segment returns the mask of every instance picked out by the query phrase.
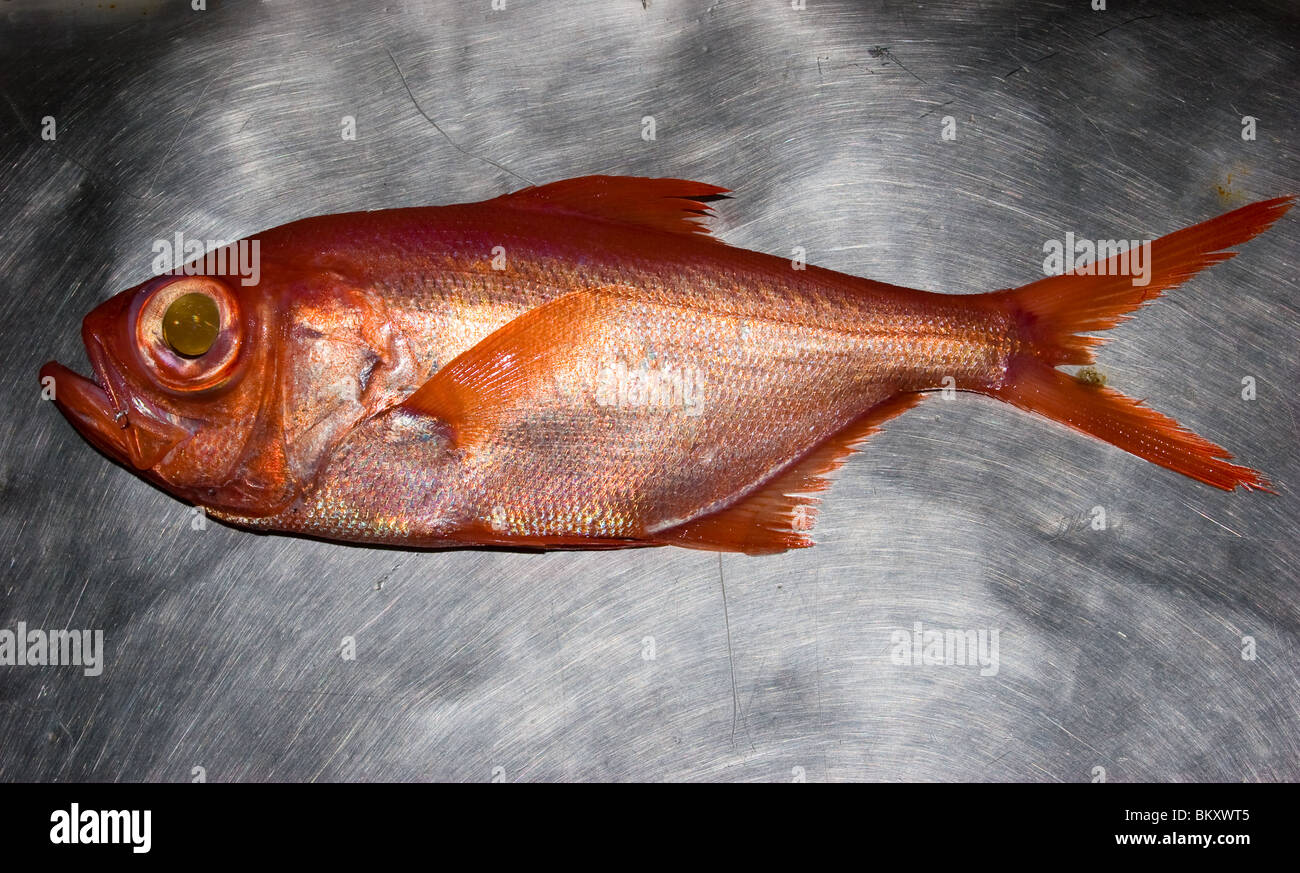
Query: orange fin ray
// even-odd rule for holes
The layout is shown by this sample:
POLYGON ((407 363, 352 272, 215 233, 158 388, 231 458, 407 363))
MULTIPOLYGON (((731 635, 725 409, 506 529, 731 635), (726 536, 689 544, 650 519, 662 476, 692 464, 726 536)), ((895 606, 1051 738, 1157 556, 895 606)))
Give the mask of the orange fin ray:
POLYGON ((905 392, 885 400, 848 426, 830 437, 758 488, 727 508, 658 533, 652 539, 657 544, 668 544, 715 551, 742 552, 751 555, 771 554, 814 545, 808 534, 815 524, 820 498, 813 496, 830 486, 829 475, 840 468, 848 456, 865 440, 879 431, 885 422, 914 407, 925 395, 919 392, 905 392))
POLYGON ((1086 331, 1103 331, 1131 317, 1127 314, 1209 266, 1235 256, 1230 248, 1244 243, 1273 225, 1293 204, 1295 197, 1282 197, 1251 204, 1152 241, 1145 284, 1134 284, 1133 271, 1120 275, 1120 254, 1105 262, 1106 268, 1051 277, 1017 288, 982 296, 1003 307, 1019 326, 1020 348, 1010 356, 1002 383, 984 390, 989 394, 1031 412, 1038 413, 1110 443, 1137 456, 1220 489, 1231 490, 1239 486, 1269 491, 1269 482, 1257 471, 1230 463, 1231 453, 1135 400, 1109 388, 1086 385, 1075 377, 1054 369, 1061 364, 1092 364, 1101 338, 1082 335, 1086 331))
POLYGON ((1040 414, 1107 442, 1146 460, 1220 489, 1230 491, 1238 486, 1272 492, 1269 481, 1259 472, 1229 462, 1232 456, 1228 451, 1185 428, 1176 421, 1113 389, 1089 384, 1036 360, 1021 358, 1014 363, 1005 385, 989 393, 1024 410, 1040 414))
POLYGON ((1126 314, 1182 283, 1208 266, 1230 259, 1237 253, 1228 250, 1249 240, 1271 227, 1293 204, 1295 197, 1283 197, 1253 203, 1209 220, 1156 239, 1150 244, 1147 284, 1135 285, 1132 269, 1121 271, 1129 256, 1125 253, 1085 267, 1093 272, 1074 272, 1045 278, 1018 288, 986 295, 1001 297, 1021 325, 1025 336, 1035 347, 1035 355, 1053 365, 1093 363, 1095 359, 1094 349, 1105 340, 1077 334, 1108 329, 1132 317, 1126 314))
POLYGON ((711 214, 710 202, 731 193, 727 189, 706 183, 668 178, 622 177, 594 175, 559 181, 544 185, 526 188, 488 202, 517 207, 575 214, 626 224, 679 233, 710 235, 702 221, 711 214))
POLYGON ((453 444, 464 448, 487 438, 498 423, 502 411, 517 405, 525 398, 546 390, 555 359, 564 355, 579 340, 578 331, 599 331, 605 307, 599 306, 602 296, 591 290, 569 292, 514 319, 455 358, 397 407, 407 412, 436 418, 448 427, 453 444))

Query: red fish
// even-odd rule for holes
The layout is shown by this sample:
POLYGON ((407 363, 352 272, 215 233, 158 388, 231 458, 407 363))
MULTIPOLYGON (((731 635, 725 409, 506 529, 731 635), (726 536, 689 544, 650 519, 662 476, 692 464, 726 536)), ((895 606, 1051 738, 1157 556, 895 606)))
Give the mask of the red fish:
POLYGON ((728 246, 708 234, 700 221, 723 188, 675 179, 586 177, 534 187, 480 203, 314 217, 279 227, 230 247, 228 265, 256 241, 261 265, 256 285, 232 275, 163 275, 116 295, 86 316, 82 330, 94 381, 51 361, 40 372, 64 415, 97 448, 169 492, 239 526, 340 540, 426 547, 477 545, 595 548, 669 544, 759 554, 809 546, 820 490, 848 454, 885 423, 942 386, 983 393, 1055 420, 1218 489, 1268 489, 1262 474, 1230 462, 1228 452, 1132 398, 1057 369, 1092 362, 1101 332, 1269 227, 1292 205, 1293 197, 1258 202, 1152 242, 1142 285, 1121 272, 1121 256, 1002 292, 949 296, 889 285, 728 246))

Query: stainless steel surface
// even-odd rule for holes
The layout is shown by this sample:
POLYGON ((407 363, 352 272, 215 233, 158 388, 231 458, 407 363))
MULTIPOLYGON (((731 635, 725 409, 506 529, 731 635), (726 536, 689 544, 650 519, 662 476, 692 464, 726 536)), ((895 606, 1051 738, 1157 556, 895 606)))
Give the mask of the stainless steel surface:
POLYGON ((1273 477, 1280 495, 1219 492, 979 396, 930 399, 870 441, 829 492, 813 549, 760 560, 665 548, 615 553, 399 552, 251 534, 210 522, 96 454, 39 394, 37 367, 53 357, 85 372, 79 319, 100 300, 147 277, 157 238, 232 239, 309 214, 488 198, 524 184, 596 172, 687 177, 733 187, 715 227, 731 244, 782 254, 804 245, 812 263, 902 284, 957 293, 1007 287, 1040 277, 1045 239, 1155 237, 1253 199, 1300 191, 1297 13, 1292 3, 1138 5, 975 3, 745 2, 534 2, 250 3, 7 3, 0 6, 0 398, 0 556, 0 627, 103 629, 107 656, 100 677, 74 667, 0 666, 0 779, 193 780, 382 780, 1098 780, 1204 780, 1293 780, 1300 776, 1300 572, 1298 214, 1114 331, 1099 366, 1111 383, 1173 416, 1273 477), (890 633, 922 627, 999 630, 999 669, 895 664, 890 633), (356 141, 342 139, 343 115, 356 117, 356 141), (1257 118, 1257 139, 1243 140, 1243 115, 1257 118), (56 140, 41 139, 44 116, 56 118, 56 140), (341 658, 344 637, 356 638, 356 659, 341 658))

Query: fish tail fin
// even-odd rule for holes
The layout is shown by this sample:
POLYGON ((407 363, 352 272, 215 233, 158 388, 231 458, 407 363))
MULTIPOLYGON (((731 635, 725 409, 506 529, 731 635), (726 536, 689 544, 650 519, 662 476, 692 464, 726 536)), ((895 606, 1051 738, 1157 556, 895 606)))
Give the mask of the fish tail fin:
POLYGON ((997 292, 1010 306, 1020 325, 1020 335, 1031 347, 1035 356, 1052 366, 1064 364, 1089 364, 1095 360, 1094 349, 1106 341, 1102 338, 1079 335, 1084 332, 1106 330, 1133 317, 1129 313, 1184 282, 1206 267, 1232 258, 1237 252, 1228 250, 1264 232, 1293 205, 1295 197, 1283 197, 1254 203, 1162 237, 1132 251, 1120 253, 1063 275, 1051 276, 1009 291, 997 292))
POLYGON ((1130 313, 1209 266, 1235 256, 1230 249, 1265 231, 1293 205, 1293 196, 1254 203, 1155 240, 1145 247, 1143 270, 1125 269, 1124 253, 1065 274, 994 294, 1019 326, 1019 347, 1011 355, 1004 380, 987 392, 1024 410, 1047 416, 1147 460, 1226 491, 1238 487, 1270 491, 1269 483, 1258 471, 1230 463, 1231 453, 1179 425, 1176 421, 1115 390, 1090 383, 1054 368, 1062 364, 1091 364, 1103 338, 1084 336, 1084 332, 1105 330, 1131 318, 1130 313))

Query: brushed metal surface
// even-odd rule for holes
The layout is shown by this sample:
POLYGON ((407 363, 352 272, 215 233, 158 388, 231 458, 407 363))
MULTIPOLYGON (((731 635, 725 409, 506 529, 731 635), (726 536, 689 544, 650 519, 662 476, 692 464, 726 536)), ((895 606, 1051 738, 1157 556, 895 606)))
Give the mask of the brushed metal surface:
POLYGON ((1280 495, 1221 493, 987 398, 932 398, 873 438, 828 494, 814 549, 762 560, 670 549, 610 553, 400 552, 251 534, 210 522, 96 454, 39 394, 37 367, 54 357, 85 373, 79 319, 102 299, 147 277, 157 238, 232 239, 313 213, 483 199, 525 184, 596 172, 687 177, 733 187, 715 228, 731 244, 782 254, 803 245, 812 263, 915 287, 966 293, 1022 284, 1041 275, 1045 239, 1152 238, 1257 198, 1300 192, 1297 12, 1288 2, 1139 4, 1094 13, 1088 3, 850 2, 534 2, 336 2, 56 3, 0 3, 0 496, 0 627, 103 629, 107 656, 100 677, 74 667, 0 666, 0 778, 8 780, 192 780, 372 780, 1098 780, 1292 780, 1300 777, 1298 313, 1297 214, 1115 331, 1099 365, 1111 384, 1149 402, 1271 476, 1280 495), (999 668, 895 664, 891 633, 922 627, 999 630, 999 668), (356 117, 356 141, 342 139, 342 116, 356 117), (1243 115, 1257 118, 1257 139, 1243 140, 1243 115), (41 139, 44 116, 56 118, 56 140, 41 139), (340 657, 345 636, 356 639, 356 659, 340 657))

